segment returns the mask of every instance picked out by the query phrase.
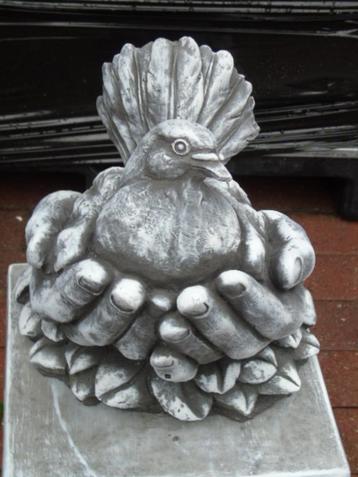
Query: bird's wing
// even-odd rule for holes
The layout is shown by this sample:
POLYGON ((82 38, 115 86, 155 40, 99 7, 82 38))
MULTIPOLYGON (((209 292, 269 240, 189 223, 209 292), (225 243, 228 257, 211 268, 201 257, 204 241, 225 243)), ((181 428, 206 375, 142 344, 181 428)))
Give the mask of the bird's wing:
POLYGON ((60 233, 57 238, 55 250, 55 270, 59 270, 81 258, 86 254, 88 243, 96 223, 97 218, 103 207, 120 188, 124 168, 120 167, 113 167, 104 171, 97 175, 91 187, 87 190, 75 201, 72 214, 64 229, 60 233))
POLYGON ((232 180, 229 182, 221 182, 215 179, 205 179, 206 184, 221 192, 230 203, 235 211, 240 224, 241 237, 240 242, 240 246, 238 251, 240 259, 240 268, 244 271, 250 274, 259 280, 263 279, 265 275, 265 261, 266 249, 265 245, 266 239, 266 225, 264 215, 253 208, 246 194, 236 181, 232 180))

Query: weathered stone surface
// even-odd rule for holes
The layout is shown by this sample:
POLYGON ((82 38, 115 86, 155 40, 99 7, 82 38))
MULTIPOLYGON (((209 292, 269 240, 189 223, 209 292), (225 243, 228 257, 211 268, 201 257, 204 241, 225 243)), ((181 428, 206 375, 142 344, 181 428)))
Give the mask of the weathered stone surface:
POLYGON ((315 252, 303 228, 281 212, 254 209, 246 193, 231 175, 226 166, 230 159, 245 148, 259 133, 253 110, 252 85, 238 72, 229 51, 214 51, 207 45, 199 46, 193 38, 183 37, 176 41, 160 38, 141 47, 126 43, 111 63, 103 63, 103 94, 97 98, 97 110, 122 159, 124 167, 112 167, 100 173, 86 192, 58 191, 43 198, 36 207, 26 226, 26 256, 30 271, 18 283, 18 301, 30 307, 23 313, 20 331, 35 341, 30 361, 47 375, 62 376, 80 400, 87 399, 95 388, 95 399, 110 406, 151 411, 153 397, 165 412, 184 420, 202 420, 212 411, 222 412, 236 419, 253 415, 275 401, 274 397, 287 395, 299 391, 301 384, 298 370, 303 360, 319 351, 319 343, 312 336, 308 338, 314 345, 300 347, 302 338, 316 322, 313 300, 304 283, 315 267, 315 252), (72 345, 96 348, 100 357, 91 373, 79 374, 74 378, 67 354, 72 345), (139 362, 140 373, 132 378, 132 362, 139 362), (40 316, 40 332, 38 337, 32 314, 40 316), (240 382, 237 394, 243 401, 237 404, 231 391, 240 382), (111 367, 106 364, 106 355, 111 355, 111 367))
POLYGON ((102 405, 91 407, 84 406, 73 398, 70 390, 60 381, 43 377, 32 367, 26 358, 31 343, 18 332, 19 306, 11 297, 14 283, 24 265, 13 265, 10 272, 7 377, 5 403, 4 477, 107 477, 120 476, 143 477, 153 476, 160 477, 192 476, 199 477, 224 475, 228 477, 348 477, 350 473, 337 431, 317 360, 313 357, 301 368, 302 390, 287 399, 280 401, 270 410, 243 424, 217 415, 209 416, 206 420, 189 424, 181 422, 166 415, 134 412, 120 412, 102 405))

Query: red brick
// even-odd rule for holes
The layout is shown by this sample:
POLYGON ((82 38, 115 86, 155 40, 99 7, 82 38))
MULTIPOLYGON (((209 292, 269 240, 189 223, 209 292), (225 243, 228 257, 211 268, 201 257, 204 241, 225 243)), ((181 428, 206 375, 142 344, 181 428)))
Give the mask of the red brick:
POLYGON ((272 177, 268 178, 258 177, 239 177, 238 180, 240 184, 248 194, 255 208, 260 209, 272 209, 284 212, 301 211, 328 213, 334 213, 336 209, 334 191, 329 180, 313 179, 276 178, 272 177))
POLYGON ((358 382, 357 378, 358 374, 358 351, 339 351, 335 352, 331 351, 322 351, 319 355, 319 360, 321 365, 332 407, 358 407, 358 382))
POLYGON ((23 251, 25 248, 25 226, 28 220, 29 216, 29 212, 23 209, 17 210, 6 211, 0 209, 1 238, 0 243, 0 253, 3 254, 7 250, 19 250, 23 251))
POLYGON ((311 291, 315 300, 354 300, 358 298, 358 255, 318 255, 316 267, 311 277, 307 280, 306 284, 311 291))
POLYGON ((318 319, 317 324, 313 330, 320 341, 322 350, 350 350, 354 351, 358 349, 358 301, 317 301, 315 302, 318 319))
POLYGON ((32 209, 38 203, 41 198, 50 193, 57 190, 83 190, 85 187, 84 178, 78 174, 72 173, 18 173, 2 173, 0 180, 0 209, 32 209))
POLYGON ((303 226, 311 240, 317 254, 358 254, 358 221, 354 222, 347 221, 332 215, 293 213, 291 217, 303 226))
POLYGON ((339 409, 334 409, 334 412, 337 423, 339 429, 352 473, 352 477, 354 477, 354 475, 358 475, 358 408, 341 408, 339 409))

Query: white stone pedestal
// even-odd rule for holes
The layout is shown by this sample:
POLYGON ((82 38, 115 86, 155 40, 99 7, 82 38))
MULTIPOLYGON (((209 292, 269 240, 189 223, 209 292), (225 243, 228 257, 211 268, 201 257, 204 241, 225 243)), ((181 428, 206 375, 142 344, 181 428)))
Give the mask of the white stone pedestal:
POLYGON ((19 335, 17 324, 20 307, 12 298, 12 290, 23 265, 12 265, 9 272, 9 311, 5 400, 4 477, 206 477, 348 477, 350 473, 338 433, 317 359, 312 359, 301 370, 302 390, 289 398, 283 399, 264 413, 245 423, 239 423, 220 416, 212 416, 200 423, 182 423, 168 416, 121 411, 103 406, 86 407, 79 403, 62 382, 41 376, 28 362, 29 341, 19 335))

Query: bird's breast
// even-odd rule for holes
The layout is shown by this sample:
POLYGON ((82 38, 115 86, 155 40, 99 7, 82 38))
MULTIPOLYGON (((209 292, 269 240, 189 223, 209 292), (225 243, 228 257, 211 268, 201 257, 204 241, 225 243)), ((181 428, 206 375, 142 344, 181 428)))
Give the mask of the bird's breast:
POLYGON ((194 282, 205 278, 229 265, 235 259, 240 240, 240 229, 237 217, 232 207, 219 192, 197 182, 170 186, 159 182, 143 181, 121 188, 104 207, 97 221, 93 244, 96 253, 110 261, 121 271, 138 274, 158 283, 168 285, 171 280, 175 284, 194 282))

